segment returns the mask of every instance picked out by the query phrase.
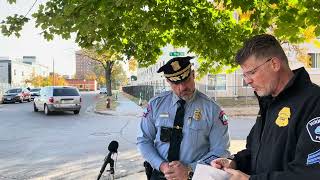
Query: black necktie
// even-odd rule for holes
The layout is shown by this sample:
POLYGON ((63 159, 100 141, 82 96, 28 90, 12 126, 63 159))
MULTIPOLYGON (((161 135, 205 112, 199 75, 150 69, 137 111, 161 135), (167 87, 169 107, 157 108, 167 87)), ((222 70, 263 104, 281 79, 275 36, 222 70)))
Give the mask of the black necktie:
POLYGON ((174 125, 172 131, 170 142, 170 145, 168 155, 168 160, 169 162, 179 160, 180 147, 183 136, 182 132, 184 121, 184 117, 185 111, 184 107, 185 101, 181 99, 177 101, 179 106, 177 109, 176 114, 174 121, 174 125))

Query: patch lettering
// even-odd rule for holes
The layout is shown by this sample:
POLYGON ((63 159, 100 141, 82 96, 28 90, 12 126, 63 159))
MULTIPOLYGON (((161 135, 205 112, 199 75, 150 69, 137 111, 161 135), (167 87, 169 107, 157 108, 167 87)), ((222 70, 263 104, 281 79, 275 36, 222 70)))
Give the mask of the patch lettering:
POLYGON ((316 142, 320 142, 320 117, 317 117, 313 119, 308 122, 306 126, 308 132, 312 141, 316 142))

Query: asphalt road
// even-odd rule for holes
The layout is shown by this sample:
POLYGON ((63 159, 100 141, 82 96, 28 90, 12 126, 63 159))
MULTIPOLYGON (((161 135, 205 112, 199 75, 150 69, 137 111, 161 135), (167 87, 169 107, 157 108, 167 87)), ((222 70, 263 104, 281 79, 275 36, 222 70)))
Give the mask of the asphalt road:
MULTIPOLYGON (((32 103, 12 104, 4 104, 0 109, 0 179, 96 179, 104 158, 107 154, 107 148, 110 141, 115 140, 119 141, 119 162, 121 159, 123 164, 127 164, 126 162, 134 161, 137 155, 136 150, 135 141, 137 125, 139 118, 136 116, 106 116, 93 113, 93 105, 96 100, 96 94, 92 93, 82 93, 83 102, 81 111, 79 115, 75 115, 71 112, 56 113, 47 117, 43 112, 33 112, 32 103)), ((118 163, 118 170, 125 174, 125 166, 118 163)))
MULTIPOLYGON (((32 103, 12 104, 8 104, 0 105, 0 179, 89 179, 96 179, 104 158, 108 153, 107 148, 109 143, 113 140, 119 141, 118 157, 114 157, 117 161, 116 173, 118 178, 142 170, 142 159, 136 149, 135 145, 137 129, 140 118, 140 114, 129 113, 112 116, 108 115, 100 115, 93 112, 93 106, 97 98, 97 94, 91 92, 87 93, 82 93, 82 108, 79 115, 75 115, 71 112, 56 113, 47 117, 43 112, 33 112, 33 108, 32 103)), ((245 139, 254 122, 254 117, 231 119, 229 124, 231 137, 233 139, 245 139)), ((128 111, 125 106, 122 111, 128 111)))

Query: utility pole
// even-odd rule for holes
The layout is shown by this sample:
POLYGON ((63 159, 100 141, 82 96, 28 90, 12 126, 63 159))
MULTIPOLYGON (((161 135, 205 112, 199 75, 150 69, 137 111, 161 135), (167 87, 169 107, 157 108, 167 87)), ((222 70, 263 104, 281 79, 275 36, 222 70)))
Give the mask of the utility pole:
POLYGON ((54 57, 53 59, 53 86, 55 86, 55 72, 54 61, 54 57))

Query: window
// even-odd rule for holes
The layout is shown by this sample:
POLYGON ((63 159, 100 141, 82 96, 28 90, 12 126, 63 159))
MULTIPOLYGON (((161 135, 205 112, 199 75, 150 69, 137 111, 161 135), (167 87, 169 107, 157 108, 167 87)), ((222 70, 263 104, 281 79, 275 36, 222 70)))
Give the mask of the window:
POLYGON ((77 90, 72 88, 56 88, 58 89, 54 89, 53 92, 53 96, 79 96, 79 94, 77 90))
POLYGON ((243 77, 242 80, 242 86, 244 87, 248 87, 248 85, 245 81, 243 77))
POLYGON ((308 53, 309 56, 311 56, 311 68, 320 68, 320 53, 308 53))
POLYGON ((216 75, 208 75, 208 85, 207 89, 210 90, 226 90, 226 75, 224 74, 220 74, 216 75))

